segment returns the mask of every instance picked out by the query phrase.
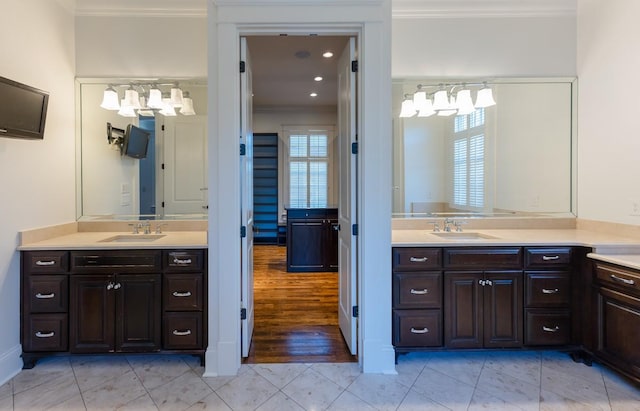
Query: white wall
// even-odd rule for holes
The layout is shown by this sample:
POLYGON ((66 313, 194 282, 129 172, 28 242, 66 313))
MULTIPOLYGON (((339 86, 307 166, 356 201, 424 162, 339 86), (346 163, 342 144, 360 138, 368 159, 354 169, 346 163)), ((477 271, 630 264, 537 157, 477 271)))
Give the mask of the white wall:
POLYGON ((44 139, 31 141, 19 139, 0 138, 0 183, 2 190, 0 222, 0 321, 2 328, 0 335, 0 385, 21 369, 19 337, 20 323, 19 309, 20 293, 18 239, 18 231, 26 229, 73 221, 75 220, 75 165, 74 44, 74 21, 72 15, 55 1, 47 0, 2 1, 0 12, 5 18, 0 26, 0 75, 48 91, 50 95, 44 139))
POLYGON ((640 69, 640 55, 637 51, 640 28, 636 20, 640 13, 640 3, 636 0, 579 0, 578 5, 578 54, 577 63, 579 82, 578 113, 578 214, 579 218, 640 225, 640 140, 638 129, 638 119, 640 115, 640 105, 637 96, 640 92, 640 84, 637 80, 640 69))

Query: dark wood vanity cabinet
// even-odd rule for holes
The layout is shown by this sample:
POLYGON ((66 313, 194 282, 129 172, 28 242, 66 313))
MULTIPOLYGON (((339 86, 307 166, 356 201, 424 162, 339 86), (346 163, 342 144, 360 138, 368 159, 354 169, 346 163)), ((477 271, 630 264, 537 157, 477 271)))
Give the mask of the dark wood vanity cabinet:
POLYGON ((206 250, 79 250, 50 252, 28 251, 22 253, 22 314, 21 318, 23 357, 26 369, 32 367, 40 356, 56 352, 87 353, 176 351, 204 355, 206 322, 206 250))
POLYGON ((287 209, 287 271, 294 272, 315 272, 338 271, 338 214, 335 208, 310 208, 306 209, 287 209))
POLYGON ((640 383, 640 322, 640 271, 608 263, 598 261, 594 262, 593 285, 596 303, 595 309, 596 319, 594 328, 595 354, 596 358, 632 379, 637 383, 640 383))

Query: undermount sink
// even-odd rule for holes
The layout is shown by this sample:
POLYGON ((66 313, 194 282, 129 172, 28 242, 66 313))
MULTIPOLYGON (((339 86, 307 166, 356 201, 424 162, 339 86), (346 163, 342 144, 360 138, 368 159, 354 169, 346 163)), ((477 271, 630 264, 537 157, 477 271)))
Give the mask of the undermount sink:
POLYGON ((433 232, 429 234, 445 239, 460 240, 475 240, 492 239, 496 239, 497 237, 492 236, 485 234, 477 232, 455 232, 433 232))
POLYGON ((100 242, 114 242, 118 243, 125 242, 150 242, 155 241, 165 236, 165 234, 122 234, 106 238, 107 239, 100 240, 100 242))

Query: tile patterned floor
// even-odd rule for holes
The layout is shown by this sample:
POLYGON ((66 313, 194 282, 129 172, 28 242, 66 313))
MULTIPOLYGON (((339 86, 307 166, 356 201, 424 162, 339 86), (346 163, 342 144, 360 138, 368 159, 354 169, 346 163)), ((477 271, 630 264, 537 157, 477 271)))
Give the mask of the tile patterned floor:
POLYGON ((277 411, 300 410, 471 410, 532 410, 541 411, 640 410, 640 390, 604 367, 594 364, 593 368, 573 362, 567 355, 556 352, 500 352, 450 353, 414 353, 400 357, 396 375, 361 374, 354 363, 330 364, 261 364, 243 365, 238 376, 230 377, 204 378, 197 359, 186 356, 59 357, 41 360, 33 370, 25 370, 0 388, 0 410, 66 410, 244 410, 277 411))

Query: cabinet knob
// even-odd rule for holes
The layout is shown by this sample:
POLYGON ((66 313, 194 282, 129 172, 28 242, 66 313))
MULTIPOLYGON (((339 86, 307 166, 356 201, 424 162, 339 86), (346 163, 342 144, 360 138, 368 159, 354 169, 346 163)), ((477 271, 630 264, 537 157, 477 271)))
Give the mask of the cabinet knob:
POLYGON ((116 283, 115 285, 114 283, 113 289, 115 289, 116 290, 121 288, 121 283, 116 283))
POLYGON ((110 282, 109 282, 106 287, 107 290, 112 290, 114 287, 114 283, 110 282))

